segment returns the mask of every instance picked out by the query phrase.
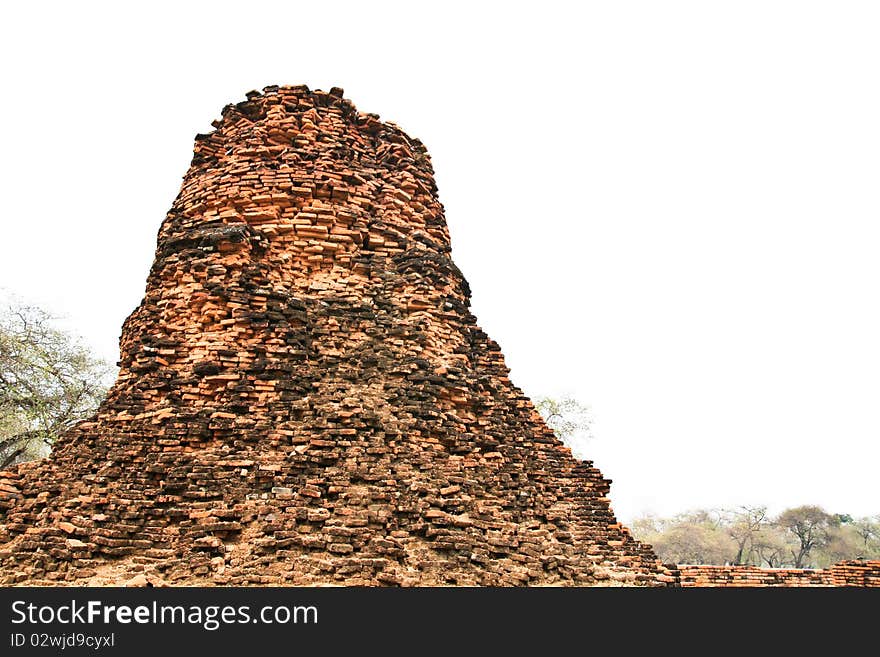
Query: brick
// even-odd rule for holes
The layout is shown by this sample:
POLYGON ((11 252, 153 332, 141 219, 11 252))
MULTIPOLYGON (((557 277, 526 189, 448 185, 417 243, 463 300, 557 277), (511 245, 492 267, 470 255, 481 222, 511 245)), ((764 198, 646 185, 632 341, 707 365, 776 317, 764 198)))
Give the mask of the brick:
POLYGON ((105 583, 149 583, 158 559, 164 579, 175 584, 588 585, 603 582, 664 586, 678 583, 678 571, 665 567, 618 523, 608 503, 609 482, 592 465, 576 462, 509 378, 503 355, 470 313, 470 288, 451 258, 449 233, 426 148, 395 125, 358 111, 337 88, 328 93, 297 87, 269 87, 225 108, 212 133, 197 137, 191 167, 160 231, 143 301, 123 325, 119 377, 97 415, 59 438, 49 459, 0 473, 0 584, 54 582, 62 572, 67 584, 81 584, 98 572, 105 583))

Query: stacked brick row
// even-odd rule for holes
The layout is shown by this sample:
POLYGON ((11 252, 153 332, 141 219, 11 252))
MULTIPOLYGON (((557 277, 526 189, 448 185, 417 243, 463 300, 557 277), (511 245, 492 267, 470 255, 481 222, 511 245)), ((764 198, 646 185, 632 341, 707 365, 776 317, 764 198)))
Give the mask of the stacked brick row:
POLYGON ((836 563, 828 569, 831 585, 836 586, 863 587, 880 587, 880 561, 864 561, 853 560, 836 563))
POLYGON ((827 587, 831 586, 866 587, 880 587, 880 561, 845 561, 834 565, 827 569, 770 569, 751 566, 685 565, 678 566, 681 587, 827 587))
POLYGON ((825 571, 804 569, 771 569, 748 566, 688 565, 679 565, 680 586, 687 587, 797 587, 831 586, 830 581, 825 571))
POLYGON ((375 115, 359 113, 335 88, 326 93, 301 87, 269 87, 225 108, 212 133, 196 137, 193 162, 161 229, 144 299, 123 325, 119 378, 95 417, 64 435, 49 459, 0 474, 0 583, 115 583, 139 573, 181 584, 598 584, 669 585, 677 578, 616 521, 608 503, 609 482, 588 462, 577 461, 545 425, 527 397, 510 382, 500 349, 478 326, 469 309, 469 286, 451 259, 449 234, 424 145, 375 115))

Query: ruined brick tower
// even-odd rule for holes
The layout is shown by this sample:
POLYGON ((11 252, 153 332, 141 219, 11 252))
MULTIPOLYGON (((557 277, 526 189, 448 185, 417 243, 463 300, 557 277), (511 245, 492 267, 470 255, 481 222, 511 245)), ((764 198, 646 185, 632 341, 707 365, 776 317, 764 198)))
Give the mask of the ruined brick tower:
POLYGON ((267 584, 666 584, 676 579, 615 520, 606 497, 610 485, 590 463, 578 461, 552 434, 526 397, 510 381, 499 346, 484 334, 469 311, 469 287, 450 257, 450 240, 426 149, 395 126, 358 112, 337 88, 326 93, 301 87, 269 87, 226 109, 211 134, 197 136, 192 164, 161 228, 144 299, 122 326, 120 376, 96 416, 63 436, 50 458, 0 474, 0 582, 119 583, 139 572, 174 583, 267 584))

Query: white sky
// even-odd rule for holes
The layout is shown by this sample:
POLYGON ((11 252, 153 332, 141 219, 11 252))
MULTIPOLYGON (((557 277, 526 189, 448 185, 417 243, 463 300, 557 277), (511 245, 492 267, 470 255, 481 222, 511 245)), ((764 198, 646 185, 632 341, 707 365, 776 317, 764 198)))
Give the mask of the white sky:
POLYGON ((59 314, 102 355, 115 362, 120 324, 141 300, 159 226, 189 164, 194 134, 209 131, 222 106, 270 83, 343 88, 359 108, 396 122, 430 148, 453 240, 453 256, 473 286, 473 309, 488 333, 502 345, 515 382, 531 394, 570 395, 592 405, 596 426, 589 453, 613 484, 612 504, 624 520, 646 511, 669 514, 690 508, 764 502, 774 509, 809 502, 856 515, 880 513, 876 479, 880 446, 880 256, 880 85, 880 6, 872 2, 757 1, 502 3, 267 3, 245 2, 107 3, 3 3, 0 13, 0 91, 2 212, 0 286, 59 314))

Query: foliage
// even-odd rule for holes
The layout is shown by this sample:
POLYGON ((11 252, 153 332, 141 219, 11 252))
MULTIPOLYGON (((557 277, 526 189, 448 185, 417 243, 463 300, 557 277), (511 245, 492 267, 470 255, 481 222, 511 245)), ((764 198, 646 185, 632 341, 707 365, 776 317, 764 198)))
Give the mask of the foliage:
POLYGON ((793 552, 793 565, 797 568, 803 568, 808 561, 810 556, 814 549, 827 547, 832 539, 832 529, 840 527, 840 523, 836 516, 829 514, 817 506, 802 506, 785 510, 776 520, 777 525, 793 534, 798 541, 797 550, 793 552))
POLYGON ((715 511, 699 510, 665 519, 650 515, 637 518, 631 525, 633 533, 637 538, 652 545, 660 558, 667 563, 722 564, 741 564, 777 568, 784 567, 823 568, 839 561, 853 559, 880 559, 880 516, 853 519, 847 514, 830 514, 816 506, 804 506, 787 509, 774 518, 769 516, 764 506, 743 506, 736 509, 715 511))
POLYGON ((649 539, 665 562, 680 563, 708 564, 726 561, 736 550, 736 545, 717 518, 705 510, 680 515, 670 520, 659 522, 660 531, 649 539))
POLYGON ((111 369, 106 363, 95 358, 72 336, 52 326, 52 318, 43 310, 8 301, 0 313, 0 467, 46 455, 55 438, 78 421, 91 415, 104 397, 111 369))
POLYGON ((593 422, 590 408, 576 400, 568 397, 561 398, 539 397, 534 402, 535 407, 548 426, 562 442, 572 449, 573 454, 579 458, 585 458, 584 445, 592 436, 592 426, 593 422))

